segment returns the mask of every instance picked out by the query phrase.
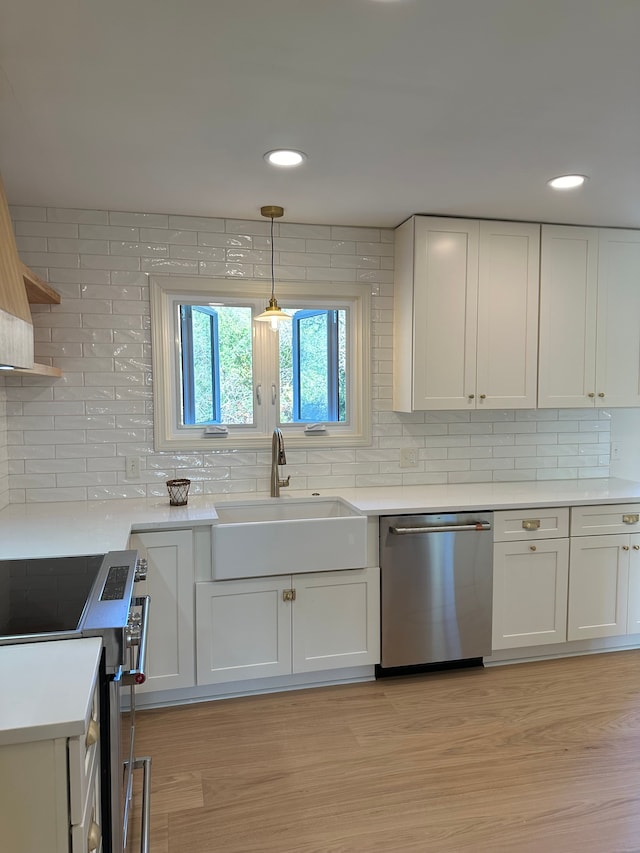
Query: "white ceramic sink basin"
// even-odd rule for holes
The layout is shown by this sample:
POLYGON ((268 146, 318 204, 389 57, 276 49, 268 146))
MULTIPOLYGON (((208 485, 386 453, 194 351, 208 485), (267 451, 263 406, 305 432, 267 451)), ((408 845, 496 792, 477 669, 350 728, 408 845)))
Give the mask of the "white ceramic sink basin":
POLYGON ((273 498, 260 501, 217 505, 216 510, 219 519, 212 526, 213 579, 220 580, 366 567, 366 517, 340 498, 300 499, 273 498))

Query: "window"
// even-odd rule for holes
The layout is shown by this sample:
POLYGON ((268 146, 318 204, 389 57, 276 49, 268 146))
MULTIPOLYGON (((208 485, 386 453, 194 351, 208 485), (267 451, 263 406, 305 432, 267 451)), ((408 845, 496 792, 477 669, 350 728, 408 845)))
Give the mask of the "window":
POLYGON ((252 318, 264 309, 266 287, 263 283, 197 279, 160 278, 151 280, 156 449, 267 446, 273 427, 280 426, 290 444, 302 446, 368 444, 370 440, 369 303, 368 286, 323 284, 320 296, 310 284, 278 284, 278 300, 292 319, 273 332, 269 324, 254 323, 252 318))

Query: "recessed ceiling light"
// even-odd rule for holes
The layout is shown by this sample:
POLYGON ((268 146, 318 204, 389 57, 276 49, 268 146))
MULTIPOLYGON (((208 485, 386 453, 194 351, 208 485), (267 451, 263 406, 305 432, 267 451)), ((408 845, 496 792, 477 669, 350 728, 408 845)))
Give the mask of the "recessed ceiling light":
POLYGON ((569 189, 579 187, 587 180, 587 176, 574 174, 575 175, 568 175, 558 176, 548 181, 548 185, 555 189, 569 189))
POLYGON ((286 166, 290 167, 299 165, 307 158, 306 154, 300 151, 292 149, 276 149, 265 153, 264 157, 269 163, 280 166, 286 166))

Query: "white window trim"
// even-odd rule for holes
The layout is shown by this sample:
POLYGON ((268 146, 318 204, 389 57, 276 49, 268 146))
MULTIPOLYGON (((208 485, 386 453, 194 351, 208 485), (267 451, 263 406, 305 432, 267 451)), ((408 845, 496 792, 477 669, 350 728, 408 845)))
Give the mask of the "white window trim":
MULTIPOLYGON (((205 304, 218 298, 258 300, 261 310, 269 295, 264 282, 196 277, 150 277, 150 289, 154 399, 154 448, 160 451, 263 449, 270 447, 272 431, 276 424, 277 405, 271 402, 271 381, 263 371, 275 371, 275 365, 268 360, 264 342, 267 334, 273 334, 266 323, 253 323, 257 370, 254 374, 254 398, 257 384, 262 384, 262 406, 256 406, 256 427, 230 429, 225 437, 203 438, 203 427, 180 428, 174 419, 178 408, 179 332, 173 307, 177 300, 187 300, 205 304)), ((280 425, 288 448, 307 449, 323 447, 346 447, 371 445, 371 387, 370 332, 371 306, 370 285, 362 283, 305 283, 277 282, 276 293, 281 306, 311 307, 320 300, 325 307, 347 307, 352 317, 349 336, 348 371, 350 420, 348 424, 328 424, 326 432, 319 434, 304 433, 304 424, 280 425)))

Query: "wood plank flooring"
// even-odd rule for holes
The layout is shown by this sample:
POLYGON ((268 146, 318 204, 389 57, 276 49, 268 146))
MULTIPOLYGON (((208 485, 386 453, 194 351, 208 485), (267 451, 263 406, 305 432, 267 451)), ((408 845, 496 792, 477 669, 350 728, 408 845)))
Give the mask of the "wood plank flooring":
POLYGON ((283 693, 138 712, 137 754, 152 754, 152 853, 460 853, 640 853, 640 652, 631 651, 283 693))

